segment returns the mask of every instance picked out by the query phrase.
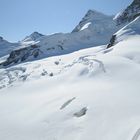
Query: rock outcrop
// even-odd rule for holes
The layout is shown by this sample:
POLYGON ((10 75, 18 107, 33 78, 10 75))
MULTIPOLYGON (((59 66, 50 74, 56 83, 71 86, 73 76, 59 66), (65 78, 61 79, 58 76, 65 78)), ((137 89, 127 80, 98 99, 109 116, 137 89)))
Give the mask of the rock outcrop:
POLYGON ((140 0, 134 0, 125 10, 116 15, 117 16, 113 19, 117 22, 117 25, 123 25, 128 23, 132 21, 138 17, 139 15, 140 17, 140 0))
POLYGON ((41 47, 36 45, 31 45, 31 46, 24 48, 19 49, 17 50, 13 50, 10 54, 6 61, 0 64, 3 66, 8 66, 12 64, 17 64, 15 63, 23 62, 30 58, 30 57, 35 59, 42 53, 39 48, 41 47))

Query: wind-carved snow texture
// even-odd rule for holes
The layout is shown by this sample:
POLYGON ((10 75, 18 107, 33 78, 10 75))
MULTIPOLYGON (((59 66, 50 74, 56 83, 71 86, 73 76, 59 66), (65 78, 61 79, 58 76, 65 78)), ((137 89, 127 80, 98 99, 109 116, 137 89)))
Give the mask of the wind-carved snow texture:
POLYGON ((94 62, 97 62, 99 64, 99 68, 101 68, 104 73, 106 72, 105 67, 102 61, 101 61, 97 59, 88 59, 83 57, 83 58, 80 59, 84 62, 86 63, 84 64, 88 64, 90 68, 93 68, 94 70, 94 62))
POLYGON ((105 67, 102 61, 97 59, 96 58, 97 54, 105 51, 102 47, 101 51, 100 49, 98 50, 97 48, 97 53, 95 50, 95 53, 88 55, 80 56, 75 58, 69 62, 62 62, 62 61, 59 57, 59 59, 50 58, 50 62, 48 61, 49 63, 44 62, 44 64, 40 64, 40 62, 39 61, 35 62, 31 62, 34 64, 28 63, 24 65, 20 64, 19 66, 12 66, 6 69, 7 70, 1 69, 0 74, 1 81, 0 79, 1 88, 8 87, 6 86, 14 85, 16 82, 29 80, 33 79, 37 79, 46 76, 46 78, 56 76, 64 73, 72 68, 76 68, 77 66, 75 65, 79 64, 84 67, 86 67, 80 73, 80 75, 86 75, 92 73, 94 74, 94 72, 100 70, 105 73, 106 72, 105 67))
POLYGON ((133 140, 138 140, 140 136, 140 127, 136 132, 132 139, 133 140))
POLYGON ((13 67, 15 68, 10 68, 5 70, 5 71, 0 72, 0 89, 5 87, 10 86, 15 82, 19 80, 20 80, 24 81, 27 77, 27 75, 24 75, 24 74, 26 70, 26 68, 20 67, 13 67))
POLYGON ((93 64, 97 63, 98 64, 98 68, 101 69, 105 74, 106 70, 105 67, 102 61, 101 61, 97 59, 91 58, 87 58, 87 56, 83 56, 85 57, 80 57, 78 61, 80 61, 78 62, 88 66, 90 68, 88 69, 93 71, 95 67, 95 65, 93 64))
POLYGON ((60 109, 61 110, 68 106, 72 101, 76 99, 76 97, 73 97, 73 98, 69 100, 62 105, 60 109))
POLYGON ((4 74, 0 74, 1 75, 1 79, 0 84, 1 82, 1 88, 3 88, 12 85, 17 82, 20 81, 24 81, 32 79, 37 79, 46 76, 46 78, 56 76, 60 74, 62 74, 74 67, 78 64, 85 67, 80 73, 80 75, 86 75, 94 72, 100 70, 105 73, 106 72, 105 67, 102 61, 95 59, 97 55, 105 51, 105 47, 100 48, 102 49, 97 49, 97 51, 94 51, 96 52, 89 55, 86 55, 74 58, 73 60, 66 62, 62 62, 62 61, 59 57, 59 59, 50 58, 50 62, 48 61, 49 63, 44 62, 44 64, 40 64, 40 62, 39 61, 35 62, 31 62, 34 64, 29 63, 17 66, 11 66, 11 67, 6 69, 6 73, 4 69, 1 69, 1 73, 5 73, 4 74), (26 70, 25 68, 26 66, 26 70), (15 74, 16 72, 16 76, 15 74))

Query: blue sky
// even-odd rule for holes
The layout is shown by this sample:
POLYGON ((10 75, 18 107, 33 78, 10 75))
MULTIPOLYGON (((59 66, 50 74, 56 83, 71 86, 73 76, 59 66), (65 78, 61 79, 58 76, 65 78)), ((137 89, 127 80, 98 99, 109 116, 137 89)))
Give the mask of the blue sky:
POLYGON ((13 41, 17 41, 22 39, 27 35, 31 34, 32 32, 37 31, 44 34, 49 34, 59 32, 69 32, 74 28, 89 9, 94 9, 110 15, 115 14, 126 7, 126 6, 132 2, 132 0, 0 0, 0 36, 3 36, 6 40, 13 41))

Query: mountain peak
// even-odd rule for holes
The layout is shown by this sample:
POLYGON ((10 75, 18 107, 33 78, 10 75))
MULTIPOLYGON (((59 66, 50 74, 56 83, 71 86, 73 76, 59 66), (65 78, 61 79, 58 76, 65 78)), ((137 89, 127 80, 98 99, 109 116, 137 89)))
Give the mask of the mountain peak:
POLYGON ((85 16, 92 16, 97 14, 101 14, 101 13, 95 10, 90 10, 92 9, 88 10, 85 16))
POLYGON ((43 36, 44 36, 44 35, 40 33, 35 31, 35 32, 32 33, 29 37, 30 37, 34 40, 35 40, 43 36))
POLYGON ((43 36, 44 36, 44 35, 35 31, 36 32, 34 32, 28 36, 26 37, 24 37, 26 38, 22 40, 25 41, 34 41, 43 36))
POLYGON ((104 15, 104 14, 98 11, 89 9, 87 12, 88 15, 93 15, 100 14, 104 15))
POLYGON ((88 11, 85 16, 84 16, 82 20, 92 20, 96 18, 108 16, 106 15, 105 15, 102 13, 95 10, 88 10, 88 11))
POLYGON ((86 25, 90 26, 88 25, 95 24, 97 22, 99 22, 105 19, 109 19, 110 20, 111 19, 112 21, 112 16, 109 16, 95 10, 88 10, 88 11, 79 23, 76 27, 72 32, 77 32, 81 30, 81 28, 82 30, 85 25, 86 25))
POLYGON ((42 34, 36 31, 34 32, 29 36, 33 36, 35 35, 44 36, 42 34))

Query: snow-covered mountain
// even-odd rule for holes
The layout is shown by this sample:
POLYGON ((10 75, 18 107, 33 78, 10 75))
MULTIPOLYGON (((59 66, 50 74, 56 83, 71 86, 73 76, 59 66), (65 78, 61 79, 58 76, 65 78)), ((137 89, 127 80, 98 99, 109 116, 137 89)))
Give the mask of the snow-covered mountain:
POLYGON ((116 24, 113 20, 113 16, 104 15, 104 14, 94 10, 89 10, 83 18, 75 28, 72 32, 78 32, 86 29, 93 30, 91 31, 98 33, 96 34, 101 33, 99 34, 106 32, 110 31, 109 30, 113 31, 111 30, 115 28, 115 24, 116 24))
POLYGON ((11 51, 19 46, 19 43, 11 43, 4 39, 2 38, 4 37, 0 37, 0 57, 2 57, 9 54, 11 51))
MULTIPOLYGON (((8 58, 4 61, 0 58, 1 65, 0 68, 0 140, 84 140, 140 140, 140 112, 139 108, 140 104, 140 73, 140 17, 138 17, 124 25, 118 26, 112 16, 108 16, 90 9, 86 15, 72 33, 65 34, 61 33, 46 36, 36 32, 25 38, 24 40, 20 41, 18 46, 10 53, 8 58)), ((0 39, 1 43, 3 40, 1 37, 0 39)))
POLYGON ((35 41, 44 36, 43 34, 37 32, 33 32, 32 34, 26 37, 22 40, 22 43, 35 41))
POLYGON ((39 39, 45 35, 43 35, 37 32, 35 32, 30 35, 26 37, 21 41, 14 43, 9 42, 6 40, 2 38, 4 37, 0 37, 0 57, 2 57, 6 55, 8 55, 14 50, 16 50, 22 48, 28 47, 28 46, 33 44, 39 39))
POLYGON ((133 1, 126 9, 119 13, 115 16, 114 20, 116 20, 117 24, 118 25, 122 25, 127 24, 132 21, 139 16, 140 16, 140 0, 133 0, 133 1))
POLYGON ((107 44, 109 41, 112 34, 116 32, 118 28, 113 20, 113 18, 114 17, 105 15, 99 12, 89 10, 86 15, 72 33, 65 33, 67 34, 59 33, 55 34, 46 36, 40 34, 36 32, 25 38, 22 42, 23 46, 26 44, 26 47, 20 47, 20 49, 12 51, 7 60, 2 65, 6 66, 10 64, 20 63, 24 61, 30 61, 34 60, 48 57, 58 55, 67 54, 78 50, 92 47, 100 45, 107 44))

